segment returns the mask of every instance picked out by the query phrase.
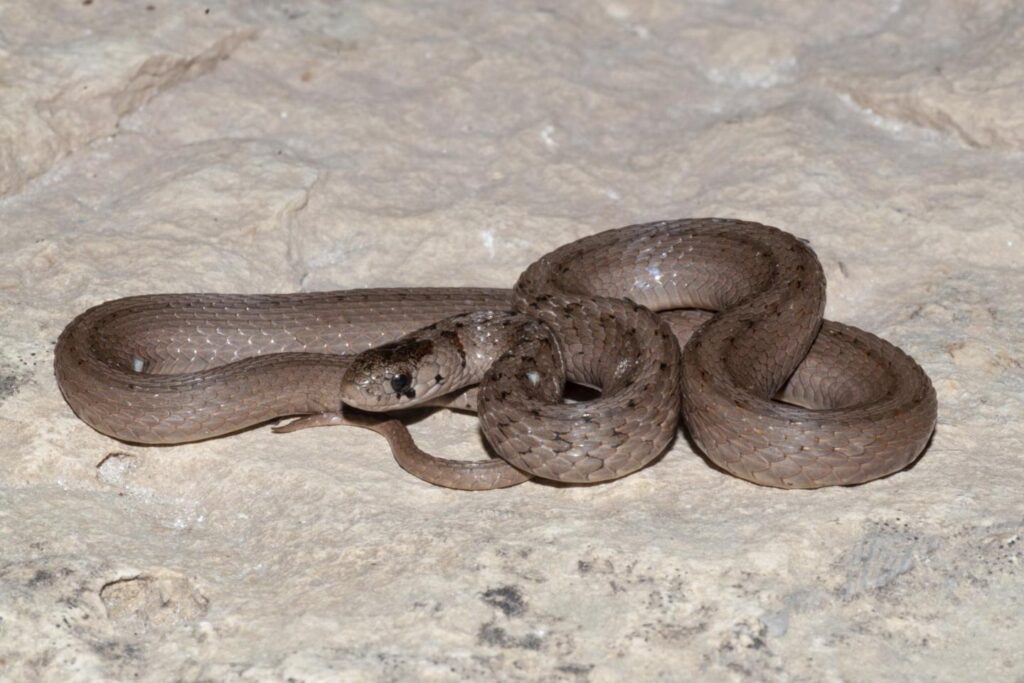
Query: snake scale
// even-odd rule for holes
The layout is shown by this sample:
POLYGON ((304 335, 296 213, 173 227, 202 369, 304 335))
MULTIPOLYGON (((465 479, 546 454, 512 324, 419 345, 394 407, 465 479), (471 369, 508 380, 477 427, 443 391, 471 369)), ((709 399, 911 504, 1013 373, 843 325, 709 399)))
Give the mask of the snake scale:
POLYGON ((308 415, 280 431, 327 424, 355 424, 384 433, 402 467, 433 483, 454 488, 483 489, 514 485, 533 477, 570 482, 597 482, 621 477, 641 468, 662 454, 676 433, 680 415, 696 445, 719 468, 754 483, 788 489, 864 483, 903 469, 922 452, 935 426, 937 407, 933 385, 918 364, 894 345, 858 328, 823 320, 826 280, 814 252, 802 241, 776 228, 733 219, 699 218, 627 226, 584 237, 541 257, 522 274, 513 290, 466 288, 375 289, 271 295, 167 294, 136 296, 106 302, 81 313, 63 330, 55 350, 55 372, 61 391, 78 416, 98 431, 121 440, 150 444, 180 443, 219 436, 285 416, 308 415), (418 449, 400 422, 386 415, 342 411, 342 405, 384 412, 423 404, 475 408, 487 439, 501 458, 469 463, 436 458, 418 449), (567 381, 600 389, 598 397, 573 403, 562 398, 567 381))

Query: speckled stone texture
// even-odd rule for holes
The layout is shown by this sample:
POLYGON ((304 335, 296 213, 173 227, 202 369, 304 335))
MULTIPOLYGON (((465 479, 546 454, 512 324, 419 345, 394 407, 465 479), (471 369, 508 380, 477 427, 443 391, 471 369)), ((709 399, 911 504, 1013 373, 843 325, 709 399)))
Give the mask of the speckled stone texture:
MULTIPOLYGON (((0 679, 12 681, 434 681, 503 680, 1019 681, 1024 674, 1024 473, 1024 191, 1024 5, 1014 1, 710 2, 260 2, 4 0, 0 5, 0 584, 0 679), (339 427, 277 435, 264 428, 188 446, 141 447, 106 439, 75 418, 54 385, 50 350, 64 324, 85 307, 123 295, 171 291, 277 292, 391 285, 511 285, 528 262, 563 243, 604 228, 665 218, 710 215, 740 217, 783 227, 812 242, 829 280, 827 316, 881 334, 913 355, 931 375, 939 396, 939 425, 928 451, 909 471, 860 487, 794 492, 761 488, 714 470, 680 436, 665 457, 630 478, 593 487, 533 485, 474 495, 430 487, 400 470, 378 435, 339 427)), ((474 417, 434 412, 411 426, 422 447, 454 457, 477 457, 482 448, 474 417)))

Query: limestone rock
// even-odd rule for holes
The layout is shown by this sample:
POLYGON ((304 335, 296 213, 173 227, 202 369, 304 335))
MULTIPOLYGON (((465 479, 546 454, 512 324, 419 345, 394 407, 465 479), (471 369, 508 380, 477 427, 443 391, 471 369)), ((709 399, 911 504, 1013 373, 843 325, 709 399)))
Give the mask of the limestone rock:
MULTIPOLYGON (((800 2, 664 3, 651 0, 517 4, 476 2, 421 3, 75 2, 7 0, 0 9, 0 409, 0 678, 14 681, 319 680, 1014 680, 1024 676, 1022 513, 1024 430, 1024 209, 1022 143, 1024 13, 1015 2, 800 2), (356 429, 320 429, 278 436, 263 428, 197 444, 151 448, 112 441, 79 422, 62 399, 52 374, 52 343, 75 313, 109 298, 160 291, 278 292, 375 286, 510 285, 531 260, 585 233, 635 222, 713 214, 775 224, 811 241, 829 278, 828 317, 869 329, 908 350, 932 376, 940 401, 939 427, 926 454, 906 472, 860 487, 798 492, 759 488, 711 469, 682 436, 658 463, 618 482, 582 488, 533 484, 479 495, 436 489, 402 472, 377 436, 356 429)), ((436 412, 411 425, 422 448, 453 457, 478 457, 483 448, 474 417, 436 412)))

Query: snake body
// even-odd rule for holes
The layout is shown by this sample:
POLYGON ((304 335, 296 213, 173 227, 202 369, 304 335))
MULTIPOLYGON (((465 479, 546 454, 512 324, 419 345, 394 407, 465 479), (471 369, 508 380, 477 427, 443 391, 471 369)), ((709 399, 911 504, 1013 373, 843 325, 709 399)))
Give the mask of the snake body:
MULTIPOLYGON (((862 483, 902 469, 919 455, 935 426, 936 398, 930 381, 918 365, 898 348, 862 330, 822 320, 826 283, 819 263, 807 245, 781 230, 749 222, 720 219, 688 219, 625 227, 582 238, 541 258, 524 272, 514 290, 456 289, 355 290, 342 292, 253 296, 200 294, 154 295, 115 300, 90 309, 69 323, 55 350, 55 374, 68 402, 80 417, 105 435, 145 443, 173 443, 217 436, 284 415, 330 413, 352 399, 352 368, 364 367, 368 349, 399 340, 401 359, 437 359, 433 343, 407 335, 447 317, 479 311, 516 311, 527 320, 480 355, 488 364, 477 397, 483 430, 499 455, 506 460, 480 468, 480 481, 509 485, 493 474, 504 468, 520 481, 530 475, 566 481, 599 481, 630 474, 660 455, 675 433, 680 409, 694 442, 721 468, 755 483, 790 488, 862 483), (566 379, 601 388, 600 398, 566 404, 560 396, 566 379), (690 314, 701 323, 680 333, 656 310, 695 309, 717 313, 690 314)), ((455 468, 433 467, 426 458, 418 473, 440 484, 462 486, 455 468)), ((388 372, 378 373, 400 405, 412 386, 388 372)), ((460 364, 480 339, 448 334, 460 364)), ((377 424, 402 451, 411 448, 383 419, 377 424)), ((449 366, 433 376, 452 376, 449 366)))

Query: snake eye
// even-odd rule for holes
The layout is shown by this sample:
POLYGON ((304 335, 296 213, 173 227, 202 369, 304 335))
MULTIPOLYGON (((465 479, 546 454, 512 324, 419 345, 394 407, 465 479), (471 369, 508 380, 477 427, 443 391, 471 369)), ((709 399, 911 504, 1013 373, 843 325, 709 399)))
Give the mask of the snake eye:
POLYGON ((404 395, 410 398, 415 397, 415 391, 410 388, 411 382, 411 377, 407 374, 404 373, 392 376, 390 383, 392 390, 398 395, 404 395))

